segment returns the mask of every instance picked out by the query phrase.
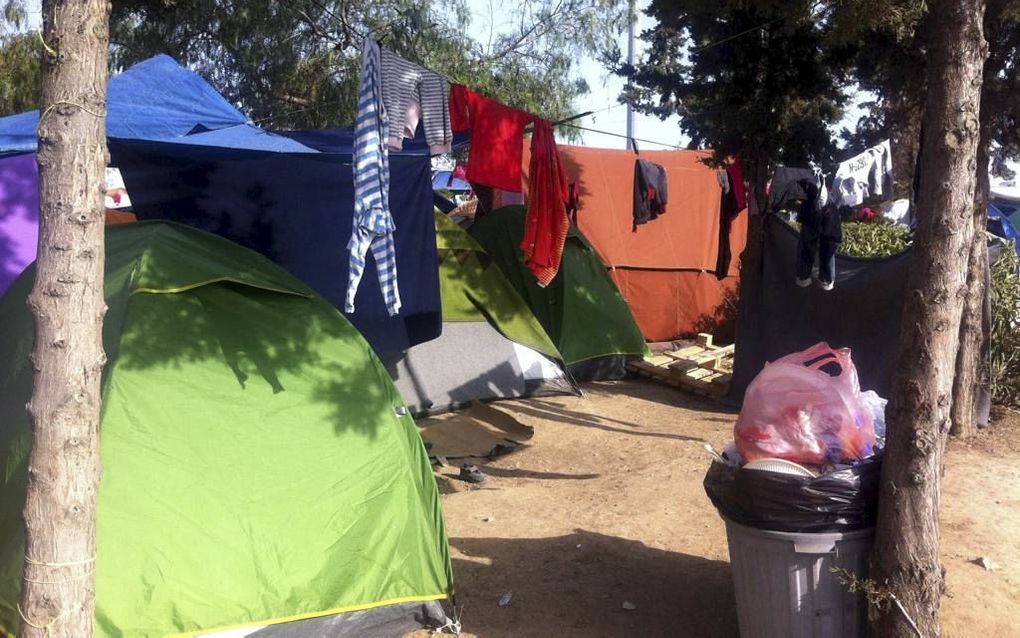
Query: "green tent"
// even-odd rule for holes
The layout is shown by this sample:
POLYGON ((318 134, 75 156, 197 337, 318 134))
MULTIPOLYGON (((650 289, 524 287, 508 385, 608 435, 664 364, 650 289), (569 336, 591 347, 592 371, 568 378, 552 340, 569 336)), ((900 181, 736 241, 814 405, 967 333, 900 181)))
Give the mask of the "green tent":
POLYGON ((440 275, 443 317, 444 322, 468 322, 488 320, 507 338, 557 360, 562 357, 545 330, 515 288, 511 285, 498 266, 475 239, 446 215, 439 212, 435 213, 436 222, 437 246, 440 258, 440 275))
POLYGON ((440 338, 413 347, 387 367, 408 405, 415 414, 435 413, 480 401, 577 392, 566 377, 562 357, 532 311, 477 242, 443 213, 435 212, 442 306, 443 328, 440 338))
MULTIPOLYGON (((163 221, 110 227, 107 233, 105 346, 109 362, 104 373, 101 454, 103 473, 98 502, 97 631, 102 636, 155 636, 310 619, 447 598, 452 592, 451 564, 435 481, 421 438, 389 376, 366 342, 335 308, 281 268, 253 252, 211 234, 163 221)), ((0 568, 0 628, 16 633, 24 538, 22 518, 30 438, 24 405, 30 396, 33 325, 24 303, 35 273, 30 268, 0 300, 0 568)))
POLYGON ((524 263, 520 244, 524 233, 525 209, 521 206, 507 206, 476 220, 468 231, 494 260, 509 281, 526 301, 561 353, 571 374, 578 379, 617 377, 623 376, 625 360, 642 356, 648 352, 643 337, 628 307, 592 246, 576 227, 571 226, 564 248, 560 270, 555 279, 545 288, 540 287, 524 263))

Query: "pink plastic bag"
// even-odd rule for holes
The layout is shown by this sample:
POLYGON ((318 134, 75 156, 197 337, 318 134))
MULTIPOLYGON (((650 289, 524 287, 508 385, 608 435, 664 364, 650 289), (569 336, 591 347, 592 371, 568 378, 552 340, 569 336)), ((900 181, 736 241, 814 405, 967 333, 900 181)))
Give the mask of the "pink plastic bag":
POLYGON ((862 459, 871 454, 876 439, 871 413, 861 401, 859 384, 849 348, 834 350, 826 343, 819 343, 803 351, 789 355, 767 365, 750 384, 746 392, 743 406, 734 429, 734 438, 738 450, 747 462, 762 458, 781 458, 801 463, 820 464, 862 459), (823 369, 839 368, 839 374, 833 377, 823 369))

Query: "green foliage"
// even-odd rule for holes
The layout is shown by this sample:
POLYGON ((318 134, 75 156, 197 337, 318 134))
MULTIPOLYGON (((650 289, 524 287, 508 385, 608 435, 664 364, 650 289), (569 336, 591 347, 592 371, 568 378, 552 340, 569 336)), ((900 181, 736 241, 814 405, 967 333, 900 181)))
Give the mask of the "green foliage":
POLYGON ((843 241, 839 253, 846 256, 861 257, 884 257, 900 253, 910 247, 910 231, 906 227, 886 222, 874 221, 872 222, 847 222, 842 225, 843 233, 843 241))
POLYGON ((20 28, 27 18, 27 11, 23 0, 0 0, 0 28, 4 27, 4 23, 8 24, 16 28, 20 28))
MULTIPOLYGON (((928 29, 928 6, 924 0, 856 0, 833 3, 833 39, 828 45, 840 49, 853 66, 852 74, 859 87, 874 94, 876 99, 862 104, 870 110, 857 124, 853 131, 843 130, 841 134, 849 151, 859 151, 882 139, 892 139, 894 170, 899 195, 908 197, 914 174, 926 88, 925 34, 928 29)), ((987 147, 995 174, 1006 176, 1005 161, 1020 156, 1020 77, 1015 69, 1020 55, 1020 0, 987 0, 983 32, 989 46, 989 55, 985 64, 981 101, 982 144, 987 147)))
POLYGON ((209 79, 217 89, 255 120, 270 120, 273 128, 310 128, 344 126, 353 123, 361 44, 365 36, 380 40, 384 46, 416 62, 511 105, 554 119, 572 114, 574 100, 589 89, 578 74, 575 62, 582 54, 604 49, 622 24, 624 3, 619 0, 522 0, 501 12, 508 21, 491 29, 475 24, 465 0, 269 0, 261 3, 244 0, 115 0, 111 22, 112 62, 117 69, 159 53, 167 53, 209 79))
POLYGON ((994 143, 989 149, 994 172, 1000 176, 1009 176, 1005 164, 1007 160, 1020 157, 1020 75, 1017 71, 1017 62, 1020 58, 1020 0, 987 0, 985 20, 985 36, 989 46, 989 56, 985 65, 985 73, 981 96, 982 124, 988 131, 987 138, 994 143))
POLYGON ((840 58, 829 55, 824 46, 830 26, 816 3, 805 0, 759 2, 704 0, 683 2, 652 0, 647 13, 659 23, 641 36, 650 46, 645 58, 634 66, 617 65, 618 72, 628 77, 632 85, 623 98, 634 102, 641 111, 665 117, 676 113, 681 119, 681 130, 691 138, 691 146, 714 148, 718 159, 733 155, 792 164, 830 160, 835 150, 829 126, 840 120, 846 99, 842 89, 847 81, 840 58))
POLYGON ((0 116, 16 113, 37 108, 40 97, 40 66, 41 42, 36 34, 17 34, 9 36, 0 36, 0 91, 0 116))
POLYGON ((993 266, 991 275, 992 285, 991 362, 991 383, 993 399, 997 404, 1020 408, 1020 277, 1018 273, 1020 262, 1012 244, 1008 244, 1003 250, 999 259, 993 266))

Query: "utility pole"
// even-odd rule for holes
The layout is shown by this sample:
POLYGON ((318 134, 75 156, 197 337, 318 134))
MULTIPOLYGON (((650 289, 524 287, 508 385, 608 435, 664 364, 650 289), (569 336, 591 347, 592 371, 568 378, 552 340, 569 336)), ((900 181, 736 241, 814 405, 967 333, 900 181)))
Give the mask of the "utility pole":
MULTIPOLYGON (((627 59, 629 67, 633 68, 634 62, 635 35, 636 25, 636 0, 629 0, 628 5, 628 38, 627 59)), ((626 148, 629 150, 634 150, 634 119, 633 106, 629 100, 626 105, 626 148)))

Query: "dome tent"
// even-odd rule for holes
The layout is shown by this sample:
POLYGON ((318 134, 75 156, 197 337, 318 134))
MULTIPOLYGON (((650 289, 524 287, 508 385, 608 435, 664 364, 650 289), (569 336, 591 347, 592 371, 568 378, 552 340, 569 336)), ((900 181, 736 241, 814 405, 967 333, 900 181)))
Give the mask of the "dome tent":
POLYGON ((562 357, 534 314, 482 247, 470 235, 444 214, 436 210, 435 217, 443 323, 442 336, 414 347, 388 368, 409 407, 416 414, 436 413, 462 406, 475 401, 577 392, 564 373, 562 357))
POLYGON ((589 242, 576 227, 571 226, 565 243, 560 270, 549 286, 541 288, 523 262, 523 254, 519 247, 524 234, 525 210, 524 206, 508 206, 496 210, 475 221, 469 230, 470 235, 486 250, 512 285, 525 300, 561 353, 571 375, 578 380, 622 377, 625 373, 625 364, 628 359, 642 357, 647 351, 643 337, 628 306, 589 242))
MULTIPOLYGON (((362 337, 333 306, 269 260, 221 238, 176 224, 147 222, 107 228, 105 347, 109 361, 104 372, 101 453, 104 474, 99 488, 96 572, 97 635, 157 636, 240 627, 294 628, 283 621, 318 622, 328 615, 339 622, 353 610, 387 610, 447 598, 452 592, 451 564, 436 486, 422 441, 386 371, 362 337)), ((30 430, 25 410, 33 377, 27 357, 35 335, 25 300, 35 274, 31 267, 0 300, 0 497, 0 630, 17 631, 24 538, 22 517, 30 430)))

